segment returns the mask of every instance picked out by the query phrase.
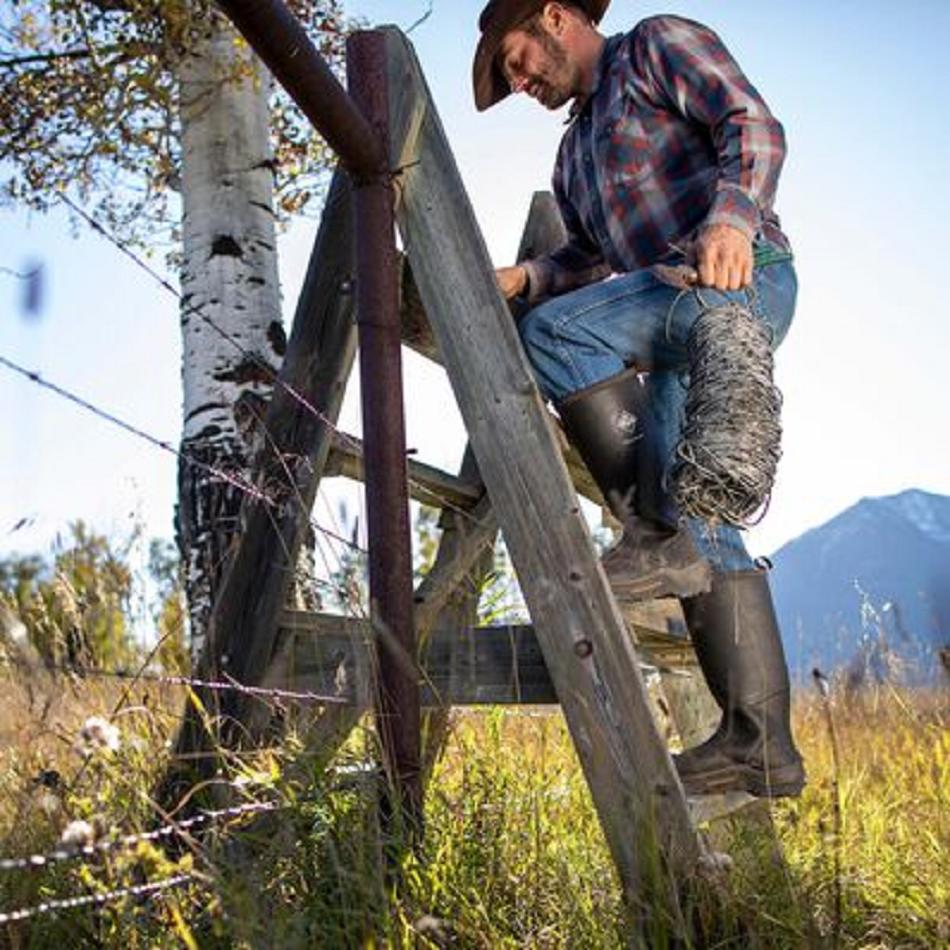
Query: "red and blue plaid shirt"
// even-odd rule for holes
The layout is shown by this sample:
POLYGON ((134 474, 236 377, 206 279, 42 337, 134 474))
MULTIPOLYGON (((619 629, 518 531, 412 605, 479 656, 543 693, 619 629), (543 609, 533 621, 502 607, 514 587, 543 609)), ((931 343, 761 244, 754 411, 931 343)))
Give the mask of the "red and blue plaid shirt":
POLYGON ((716 34, 700 24, 675 16, 656 16, 641 21, 630 33, 607 38, 599 63, 594 89, 584 103, 576 103, 557 158, 552 184, 568 233, 568 243, 553 254, 527 262, 530 301, 562 293, 615 272, 629 272, 670 258, 705 225, 726 224, 785 249, 789 247, 772 207, 785 152, 784 131, 716 34))

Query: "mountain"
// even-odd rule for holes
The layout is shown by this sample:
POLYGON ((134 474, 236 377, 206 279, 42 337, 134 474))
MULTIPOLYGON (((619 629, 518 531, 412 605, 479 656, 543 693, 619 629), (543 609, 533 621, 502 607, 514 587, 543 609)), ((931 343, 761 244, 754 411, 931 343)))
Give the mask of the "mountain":
POLYGON ((941 675, 939 651, 950 644, 950 498, 914 489, 890 496, 863 499, 826 523, 785 544, 773 556, 772 586, 792 676, 796 679, 807 677, 815 666, 826 672, 846 667, 856 676, 899 672, 909 682, 929 681, 941 675))

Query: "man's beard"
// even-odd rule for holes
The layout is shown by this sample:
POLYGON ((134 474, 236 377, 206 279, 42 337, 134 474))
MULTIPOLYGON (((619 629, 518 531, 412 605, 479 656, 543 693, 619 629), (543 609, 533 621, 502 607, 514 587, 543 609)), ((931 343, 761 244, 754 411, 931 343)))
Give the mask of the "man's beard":
POLYGON ((542 94, 537 97, 539 102, 551 111, 559 108, 578 93, 574 88, 575 83, 570 81, 571 75, 571 65, 566 52, 558 41, 548 33, 542 31, 538 36, 538 40, 543 50, 550 60, 550 69, 546 71, 551 81, 544 77, 539 80, 542 94))

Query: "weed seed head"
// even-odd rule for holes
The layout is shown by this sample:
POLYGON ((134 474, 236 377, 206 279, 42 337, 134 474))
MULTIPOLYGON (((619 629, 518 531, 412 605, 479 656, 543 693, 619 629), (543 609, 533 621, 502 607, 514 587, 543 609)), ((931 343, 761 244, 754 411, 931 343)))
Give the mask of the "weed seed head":
POLYGON ((76 850, 90 846, 94 843, 96 836, 93 825, 84 820, 72 820, 63 831, 59 842, 66 850, 76 850))
POLYGON ((79 732, 77 739, 77 746, 81 754, 88 756, 100 751, 113 753, 118 751, 120 744, 120 737, 118 728, 98 715, 87 718, 79 732))

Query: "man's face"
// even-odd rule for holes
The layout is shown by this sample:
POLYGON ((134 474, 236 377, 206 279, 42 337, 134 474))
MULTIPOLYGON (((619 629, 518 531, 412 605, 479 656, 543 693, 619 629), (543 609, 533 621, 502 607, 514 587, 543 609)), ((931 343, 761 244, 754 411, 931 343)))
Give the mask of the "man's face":
POLYGON ((557 109, 580 92, 580 71, 562 44, 547 32, 530 33, 517 29, 507 34, 501 44, 498 55, 498 63, 513 92, 523 91, 550 110, 557 109))

